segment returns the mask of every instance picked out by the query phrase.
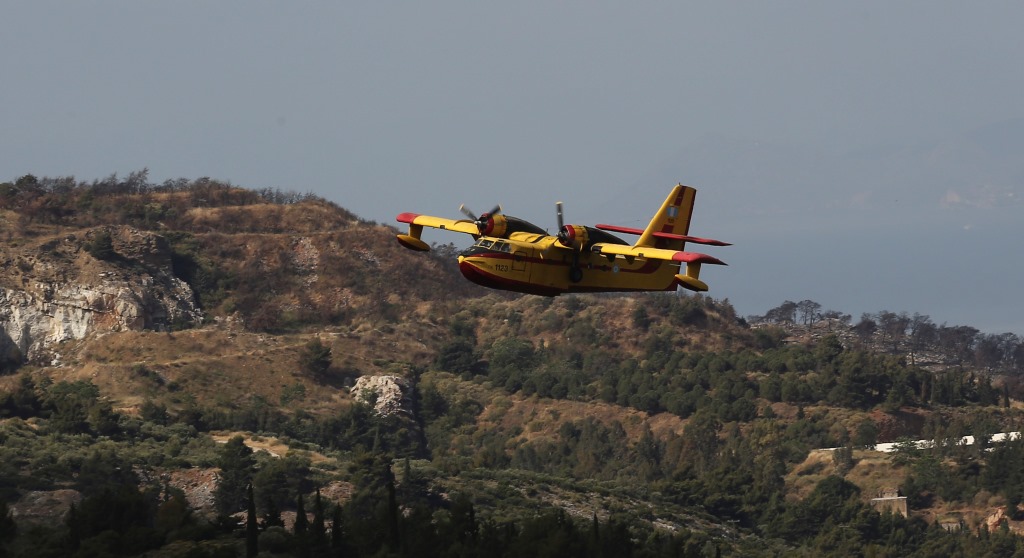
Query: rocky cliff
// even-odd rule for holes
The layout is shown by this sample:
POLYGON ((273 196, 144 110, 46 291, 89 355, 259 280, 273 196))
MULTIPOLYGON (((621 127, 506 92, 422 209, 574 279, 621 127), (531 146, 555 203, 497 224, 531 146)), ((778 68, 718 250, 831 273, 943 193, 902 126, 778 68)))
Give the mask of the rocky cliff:
POLYGON ((0 244, 0 365, 22 360, 46 361, 52 358, 50 350, 56 344, 104 332, 167 328, 172 324, 194 324, 202 321, 202 313, 188 284, 174 275, 170 250, 163 238, 156 234, 127 227, 113 227, 80 231, 51 238, 0 244), (111 250, 100 259, 91 248, 99 237, 109 238, 111 250))

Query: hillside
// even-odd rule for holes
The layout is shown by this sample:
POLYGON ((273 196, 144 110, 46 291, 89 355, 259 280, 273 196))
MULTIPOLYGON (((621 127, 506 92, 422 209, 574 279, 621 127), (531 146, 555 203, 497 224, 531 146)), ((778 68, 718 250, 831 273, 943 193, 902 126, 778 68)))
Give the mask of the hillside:
POLYGON ((4 376, 0 376, 0 498, 18 531, 0 530, 0 543, 15 556, 43 548, 53 556, 102 550, 115 555, 241 555, 246 547, 227 514, 244 514, 249 498, 261 523, 254 537, 271 556, 346 550, 372 555, 581 555, 928 555, 929 549, 1020 549, 1016 505, 1023 493, 1017 442, 992 448, 955 446, 944 441, 1020 428, 1022 417, 1015 350, 1020 338, 1000 337, 998 358, 985 348, 994 340, 962 326, 933 326, 933 337, 891 312, 851 319, 797 319, 797 305, 787 302, 752 326, 725 301, 681 294, 543 298, 486 292, 459 277, 449 248, 422 255, 400 248, 390 227, 363 222, 344 209, 315 197, 276 191, 252 191, 206 179, 150 185, 139 173, 95 183, 28 177, 0 185, 0 294, 4 376), (886 489, 903 490, 911 517, 878 515, 869 501, 886 489), (908 437, 938 440, 935 449, 882 455, 861 448, 908 437), (294 531, 300 495, 313 528, 308 534, 294 531), (136 515, 99 520, 101 510, 136 505, 136 515), (974 534, 958 538, 928 526, 950 522, 974 534))

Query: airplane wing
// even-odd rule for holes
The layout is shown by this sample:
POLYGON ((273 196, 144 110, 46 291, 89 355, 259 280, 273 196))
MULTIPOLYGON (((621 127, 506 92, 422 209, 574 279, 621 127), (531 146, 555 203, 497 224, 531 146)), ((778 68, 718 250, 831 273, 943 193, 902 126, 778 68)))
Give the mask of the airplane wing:
POLYGON ((464 233, 474 235, 480 235, 477 225, 472 221, 463 219, 456 220, 411 213, 402 213, 396 217, 397 221, 411 225, 422 226, 464 233))
POLYGON ((726 265, 726 263, 712 256, 700 253, 654 248, 602 243, 598 243, 591 246, 591 251, 608 256, 622 256, 626 258, 655 259, 690 264, 701 264, 726 265))
POLYGON ((467 220, 456 220, 411 213, 402 213, 397 216, 396 221, 409 224, 409 234, 397 234, 397 241, 407 248, 419 251, 428 251, 431 247, 420 239, 423 227, 428 227, 468 234, 477 237, 480 233, 475 222, 467 220))

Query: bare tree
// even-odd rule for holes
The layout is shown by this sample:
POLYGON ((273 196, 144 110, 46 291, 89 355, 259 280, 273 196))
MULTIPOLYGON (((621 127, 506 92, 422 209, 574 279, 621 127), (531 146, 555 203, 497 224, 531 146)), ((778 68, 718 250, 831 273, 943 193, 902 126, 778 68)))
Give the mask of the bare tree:
POLYGON ((897 353, 900 345, 905 339, 910 319, 905 312, 898 314, 887 311, 882 311, 878 313, 878 322, 880 330, 883 334, 884 340, 891 348, 891 352, 897 353))
POLYGON ((1021 338, 1011 332, 1002 334, 981 334, 977 336, 974 348, 974 360, 977 365, 986 368, 990 371, 1016 371, 1022 363, 1019 358, 1024 357, 1024 349, 1021 345, 1021 338))
POLYGON ((833 310, 828 310, 820 314, 820 317, 827 322, 829 332, 833 331, 833 325, 849 326, 852 316, 849 314, 844 314, 839 311, 833 310))
POLYGON ((818 313, 822 305, 811 300, 803 300, 797 304, 797 309, 801 317, 802 323, 808 327, 813 326, 819 317, 818 313))
POLYGON ((863 313, 859 321, 853 328, 861 342, 865 344, 869 342, 877 330, 879 326, 870 313, 863 313))
POLYGON ((961 365, 972 358, 974 347, 979 330, 969 326, 948 326, 944 324, 937 329, 937 341, 946 359, 947 363, 961 365))
POLYGON ((928 348, 935 342, 937 333, 937 328, 929 316, 915 313, 909 323, 908 329, 909 349, 911 360, 911 364, 916 364, 916 357, 919 352, 928 348))
POLYGON ((765 320, 774 323, 795 323, 798 304, 787 300, 779 306, 771 309, 765 314, 765 320))

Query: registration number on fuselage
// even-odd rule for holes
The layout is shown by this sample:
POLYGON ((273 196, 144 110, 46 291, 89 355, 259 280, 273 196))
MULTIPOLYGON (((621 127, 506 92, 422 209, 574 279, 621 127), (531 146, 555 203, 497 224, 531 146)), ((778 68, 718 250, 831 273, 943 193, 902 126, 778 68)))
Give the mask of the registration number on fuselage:
POLYGON ((505 264, 495 264, 494 267, 495 271, 502 272, 507 272, 511 271, 511 267, 509 265, 505 264))

